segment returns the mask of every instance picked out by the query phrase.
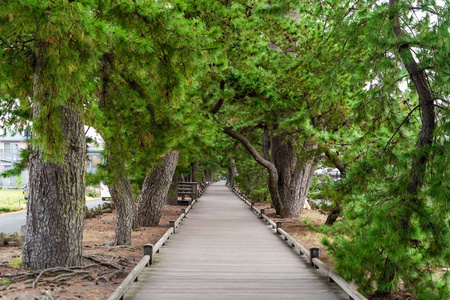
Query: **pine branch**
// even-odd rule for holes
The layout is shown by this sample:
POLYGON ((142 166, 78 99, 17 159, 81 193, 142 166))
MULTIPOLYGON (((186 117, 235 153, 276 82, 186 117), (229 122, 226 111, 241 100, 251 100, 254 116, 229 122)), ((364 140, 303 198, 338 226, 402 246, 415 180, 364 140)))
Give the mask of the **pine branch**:
POLYGON ((405 118, 396 130, 394 134, 391 137, 379 155, 383 154, 386 150, 387 148, 390 144, 392 140, 399 131, 404 124, 409 118, 416 109, 420 107, 420 105, 418 105, 412 109, 405 118))

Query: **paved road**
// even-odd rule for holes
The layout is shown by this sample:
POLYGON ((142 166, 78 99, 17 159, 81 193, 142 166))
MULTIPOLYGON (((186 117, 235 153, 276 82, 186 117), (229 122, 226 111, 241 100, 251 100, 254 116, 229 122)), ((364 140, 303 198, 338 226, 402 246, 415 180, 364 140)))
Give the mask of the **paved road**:
POLYGON ((252 213, 249 208, 232 193, 222 182, 211 185, 197 203, 187 217, 167 243, 155 257, 153 265, 145 270, 138 282, 134 283, 125 299, 184 299, 292 299, 325 300, 348 299, 347 295, 335 284, 329 282, 319 271, 309 267, 307 262, 293 251, 288 245, 275 235, 273 231, 252 213))
MULTIPOLYGON (((25 225, 26 221, 26 211, 22 211, 18 212, 5 214, 0 216, 0 232, 3 232, 8 234, 11 233, 16 232, 20 233, 21 229, 22 226, 25 225)), ((86 204, 89 208, 96 206, 97 206, 103 202, 101 199, 96 199, 91 201, 87 201, 86 204)))

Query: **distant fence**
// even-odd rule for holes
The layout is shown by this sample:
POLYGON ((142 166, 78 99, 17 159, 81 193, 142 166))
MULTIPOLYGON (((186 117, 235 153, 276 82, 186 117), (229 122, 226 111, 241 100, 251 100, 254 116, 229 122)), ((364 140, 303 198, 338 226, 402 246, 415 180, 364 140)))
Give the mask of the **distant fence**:
POLYGON ((319 258, 319 248, 314 247, 307 249, 285 231, 282 228, 282 222, 275 222, 265 215, 265 209, 258 209, 254 206, 254 202, 248 201, 247 197, 243 196, 236 188, 227 185, 236 195, 248 205, 253 212, 273 228, 278 235, 282 238, 300 255, 304 256, 309 262, 310 266, 321 271, 327 275, 330 282, 334 282, 346 292, 350 300, 368 300, 347 282, 333 270, 322 262, 319 258))
POLYGON ((196 182, 178 182, 177 191, 177 196, 181 199, 177 200, 181 202, 185 201, 189 201, 188 202, 199 198, 204 192, 211 182, 207 182, 206 185, 196 182), (186 196, 189 197, 189 200, 186 200, 186 196))

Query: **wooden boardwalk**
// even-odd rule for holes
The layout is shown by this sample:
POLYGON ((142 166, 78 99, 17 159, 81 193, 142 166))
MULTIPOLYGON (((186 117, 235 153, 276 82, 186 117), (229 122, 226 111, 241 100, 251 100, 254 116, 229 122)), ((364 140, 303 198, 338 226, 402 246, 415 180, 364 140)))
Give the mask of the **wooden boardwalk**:
POLYGON ((222 181, 210 186, 168 242, 155 257, 153 265, 145 270, 123 299, 274 299, 348 299, 347 295, 334 283, 330 283, 319 271, 309 267, 307 262, 299 256, 285 243, 273 233, 269 226, 255 216, 246 205, 233 194, 222 181))

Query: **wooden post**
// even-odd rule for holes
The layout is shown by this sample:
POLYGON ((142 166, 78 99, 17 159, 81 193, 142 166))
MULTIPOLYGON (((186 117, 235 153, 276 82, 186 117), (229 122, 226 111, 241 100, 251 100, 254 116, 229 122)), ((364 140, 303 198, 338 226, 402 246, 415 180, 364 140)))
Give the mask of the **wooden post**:
POLYGON ((253 200, 251 203, 251 209, 253 210, 255 202, 253 200))
POLYGON ((186 209, 184 208, 182 208, 181 211, 182 214, 186 214, 186 209))
POLYGON ((261 219, 263 219, 263 215, 265 214, 265 209, 261 209, 260 211, 261 219))
POLYGON ((147 255, 151 256, 150 257, 149 261, 147 265, 148 266, 152 264, 153 262, 153 245, 151 244, 144 244, 144 256, 147 255))
POLYGON ((279 231, 277 230, 282 228, 282 222, 281 221, 277 221, 276 224, 276 230, 278 234, 281 234, 278 232, 279 231))
POLYGON ((310 266, 316 268, 314 269, 318 269, 318 265, 317 267, 313 262, 313 258, 318 258, 319 260, 319 248, 315 247, 311 247, 313 248, 310 248, 310 266))
POLYGON ((173 229, 173 233, 175 233, 175 228, 176 230, 175 225, 175 221, 172 220, 170 221, 169 222, 170 227, 174 228, 173 229))

